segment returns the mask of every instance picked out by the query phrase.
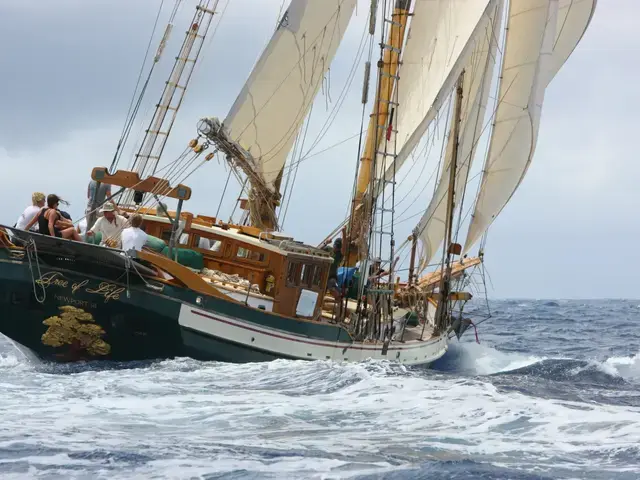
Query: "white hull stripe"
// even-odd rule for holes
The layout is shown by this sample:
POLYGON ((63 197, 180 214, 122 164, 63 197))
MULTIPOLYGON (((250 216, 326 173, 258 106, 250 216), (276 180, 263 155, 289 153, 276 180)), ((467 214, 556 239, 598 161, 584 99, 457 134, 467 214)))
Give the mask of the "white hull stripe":
POLYGON ((382 344, 364 345, 360 343, 351 343, 324 341, 287 333, 282 330, 259 326, 220 314, 200 311, 183 304, 178 321, 181 327, 200 334, 239 345, 244 345, 248 348, 268 352, 277 356, 312 360, 361 361, 371 358, 376 359, 386 359, 406 364, 420 364, 431 363, 446 353, 448 340, 446 336, 422 342, 413 341, 412 345, 398 346, 391 344, 384 355, 382 351, 382 344))
MULTIPOLYGON (((213 320, 251 331, 286 340, 317 346, 337 348, 346 348, 352 350, 369 350, 374 351, 381 350, 382 346, 380 344, 376 345, 361 345, 352 343, 332 342, 309 340, 303 337, 296 335, 284 335, 269 331, 265 329, 251 326, 228 319, 224 319, 207 313, 200 312, 192 309, 191 313, 213 320)), ((423 341, 416 345, 404 346, 389 346, 387 350, 409 350, 422 348, 425 344, 438 342, 439 338, 434 340, 423 341)))

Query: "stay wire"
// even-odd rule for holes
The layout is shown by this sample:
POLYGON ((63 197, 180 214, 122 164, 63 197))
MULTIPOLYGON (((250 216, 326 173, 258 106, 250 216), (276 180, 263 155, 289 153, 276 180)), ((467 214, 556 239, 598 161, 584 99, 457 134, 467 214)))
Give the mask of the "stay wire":
POLYGON ((126 116, 125 124, 122 131, 109 171, 113 172, 118 163, 122 153, 122 147, 126 142, 134 120, 149 82, 156 63, 153 63, 144 85, 138 97, 135 108, 132 110, 136 96, 137 91, 140 83, 149 54, 159 19, 165 0, 161 0, 155 19, 152 30, 139 73, 129 106, 126 116))

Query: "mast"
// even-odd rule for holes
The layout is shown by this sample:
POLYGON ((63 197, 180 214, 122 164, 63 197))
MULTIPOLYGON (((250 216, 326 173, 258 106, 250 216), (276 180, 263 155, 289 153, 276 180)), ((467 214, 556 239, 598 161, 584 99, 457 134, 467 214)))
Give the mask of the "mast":
POLYGON ((457 247, 459 252, 459 246, 454 246, 452 242, 453 220, 455 208, 455 184, 457 167, 459 139, 459 132, 461 117, 461 108, 463 96, 463 92, 464 70, 458 80, 456 92, 454 111, 452 155, 449 176, 449 184, 447 198, 447 210, 445 230, 446 234, 443 249, 443 257, 441 270, 443 273, 440 280, 439 288, 440 296, 437 307, 435 317, 436 328, 437 332, 441 332, 446 329, 449 306, 450 283, 451 273, 451 255, 457 247))
POLYGON ((411 242, 410 262, 408 276, 408 286, 411 287, 413 283, 414 279, 415 265, 415 260, 417 245, 417 235, 414 233, 408 238, 411 242))
MULTIPOLYGON (((376 200, 372 197, 375 165, 374 159, 378 155, 381 143, 386 131, 393 128, 390 122, 396 105, 392 100, 392 95, 397 84, 400 61, 400 56, 406 29, 411 1, 407 0, 394 0, 395 4, 391 19, 384 19, 390 26, 386 41, 380 44, 381 56, 378 62, 378 79, 374 112, 370 116, 363 154, 360 160, 358 175, 350 221, 348 257, 344 260, 346 265, 353 266, 366 252, 365 244, 367 236, 367 227, 369 223, 371 212, 371 203, 376 200)), ((375 25, 375 7, 378 1, 372 0, 371 23, 375 25)))
MULTIPOLYGON (((132 168, 142 179, 155 173, 174 123, 199 56, 215 12, 210 6, 211 0, 199 0, 181 48, 177 56, 173 67, 153 116, 145 133, 143 140, 135 157, 132 168)), ((142 203, 142 195, 130 191, 125 194, 120 203, 126 205, 138 204, 142 203)), ((163 49, 173 23, 169 23, 161 44, 163 49)))

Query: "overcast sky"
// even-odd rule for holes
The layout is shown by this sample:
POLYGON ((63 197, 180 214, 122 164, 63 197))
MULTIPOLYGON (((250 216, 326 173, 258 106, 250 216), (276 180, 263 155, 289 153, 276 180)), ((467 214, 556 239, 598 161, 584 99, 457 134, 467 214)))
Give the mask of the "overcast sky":
MULTIPOLYGON (((565 298, 640 297, 637 279, 640 261, 631 248, 640 237, 640 163, 635 154, 639 125, 640 92, 636 87, 640 38, 637 32, 640 4, 637 0, 600 0, 593 20, 583 40, 547 89, 535 158, 522 186, 490 229, 485 261, 492 281, 491 297, 565 298)), ((92 167, 110 165, 160 0, 1 0, 0 5, 0 159, 1 165, 0 222, 12 224, 27 204, 33 191, 55 192, 71 201, 70 213, 76 219, 84 207, 87 181, 92 167)), ((231 0, 219 29, 206 45, 164 155, 173 159, 195 135, 196 122, 203 116, 224 117, 273 31, 283 0, 231 0)), ((315 244, 344 217, 353 180, 357 138, 302 162, 283 229, 302 240, 315 244)), ((357 20, 350 26, 331 70, 330 83, 317 104, 322 121, 338 101, 355 58, 369 1, 361 0, 357 20)), ((215 216, 227 170, 213 161, 186 182, 195 190, 185 209, 215 216)), ((362 72, 359 68, 338 117, 312 152, 319 152, 358 133, 362 72)), ((157 76, 151 84, 141 119, 148 123, 150 105, 155 104, 196 2, 185 0, 157 76)), ((234 185, 221 210, 228 216, 238 188, 234 185)), ((171 1, 166 0, 156 38, 166 22, 171 1)), ((132 137, 137 142, 143 123, 138 123, 132 137)), ((413 223, 408 221, 405 229, 407 234, 413 223)), ((120 168, 128 167, 130 155, 120 168)))

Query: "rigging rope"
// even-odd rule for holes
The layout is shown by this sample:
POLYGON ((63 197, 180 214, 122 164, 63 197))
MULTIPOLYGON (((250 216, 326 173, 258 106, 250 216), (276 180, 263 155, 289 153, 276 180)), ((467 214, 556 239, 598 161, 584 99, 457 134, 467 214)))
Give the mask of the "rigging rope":
POLYGON ((25 248, 28 260, 32 281, 33 288, 33 292, 37 302, 41 304, 45 303, 46 297, 46 289, 41 280, 42 277, 36 243, 33 238, 30 238, 25 248), (38 274, 38 280, 34 277, 33 264, 34 260, 36 265, 38 274), (42 290, 42 296, 41 298, 38 296, 36 284, 39 284, 42 290))
MULTIPOLYGON (((137 92, 149 54, 161 12, 165 1, 161 0, 160 6, 156 15, 154 23, 147 47, 128 109, 125 122, 109 171, 113 172, 119 162, 122 153, 122 149, 127 140, 136 116, 147 88, 155 66, 160 58, 156 58, 153 63, 146 80, 135 104, 135 108, 133 107, 137 92)), ((177 0, 176 4, 179 4, 181 0, 177 0)), ((175 12, 176 7, 173 8, 175 12)))
POLYGON ((229 173, 226 180, 220 200, 216 213, 215 218, 218 219, 218 217, 223 201, 229 182, 232 173, 232 169, 230 167, 229 169, 229 173))

